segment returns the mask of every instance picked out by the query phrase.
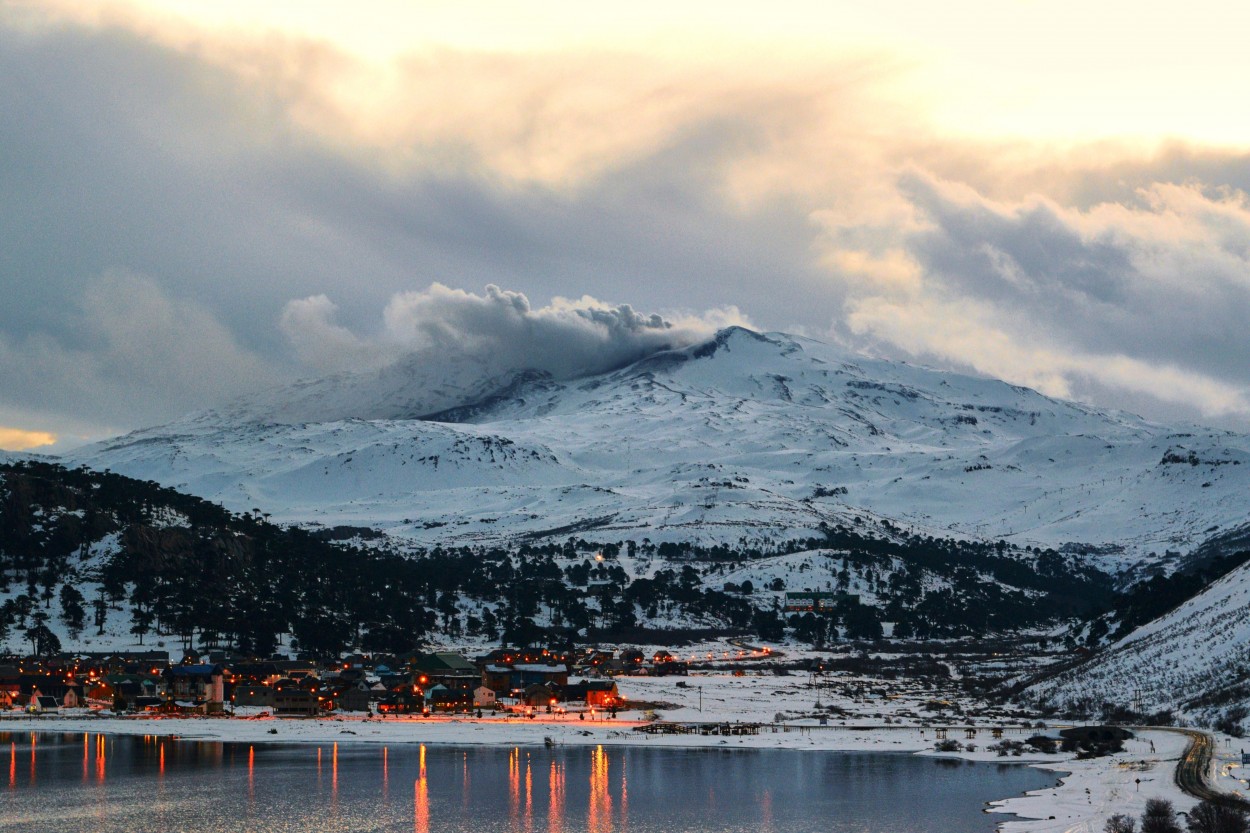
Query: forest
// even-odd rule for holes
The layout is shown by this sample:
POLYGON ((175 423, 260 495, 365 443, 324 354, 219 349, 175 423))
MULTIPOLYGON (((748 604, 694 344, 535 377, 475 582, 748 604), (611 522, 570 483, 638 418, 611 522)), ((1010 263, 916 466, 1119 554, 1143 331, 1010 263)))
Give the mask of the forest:
POLYGON ((41 655, 61 648, 57 632, 75 637, 122 622, 136 643, 173 642, 188 648, 222 647, 265 657, 281 645, 316 655, 337 655, 347 650, 404 651, 445 637, 476 636, 511 643, 617 641, 694 629, 778 640, 788 635, 816 645, 881 638, 888 622, 895 637, 921 639, 1010 633, 1078 616, 1094 616, 1123 601, 1108 576, 1055 551, 910 535, 890 525, 820 527, 807 538, 758 547, 570 539, 503 546, 408 548, 369 528, 306 528, 274 524, 258 509, 240 514, 154 483, 104 472, 30 461, 0 465, 0 643, 41 655), (785 554, 826 550, 839 588, 866 586, 874 603, 850 601, 827 613, 786 613, 782 580, 760 587, 718 581, 725 571, 785 554), (635 576, 624 567, 643 558, 654 567, 635 576))

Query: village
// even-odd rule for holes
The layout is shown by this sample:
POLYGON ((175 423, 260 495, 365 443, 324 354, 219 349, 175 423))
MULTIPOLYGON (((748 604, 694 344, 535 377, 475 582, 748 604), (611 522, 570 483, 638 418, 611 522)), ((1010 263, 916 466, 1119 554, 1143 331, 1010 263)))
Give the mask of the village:
MULTIPOLYGON (((15 659, 0 665, 0 708, 34 714, 52 714, 67 710, 103 710, 117 714, 226 715, 243 708, 251 715, 257 707, 280 717, 312 717, 338 713, 400 715, 494 711, 551 712, 569 706, 613 711, 621 705, 614 675, 645 667, 642 652, 583 651, 575 653, 542 648, 496 650, 472 659, 452 651, 417 651, 401 656, 349 655, 332 662, 277 657, 262 661, 211 654, 202 658, 192 653, 173 663, 166 651, 138 651, 44 659, 15 659), (587 678, 570 682, 570 672, 587 678)), ((648 672, 664 674, 681 666, 667 654, 645 658, 648 672)))
POLYGON ((275 655, 264 660, 215 651, 185 654, 175 662, 166 650, 0 658, 0 725, 21 717, 52 728, 73 718, 110 718, 108 732, 170 720, 262 719, 294 725, 309 721, 467 723, 600 724, 607 721, 621 730, 656 735, 754 734, 761 729, 909 729, 924 748, 949 737, 996 742, 1013 735, 1030 736, 1042 725, 1039 716, 992 696, 981 681, 1039 661, 1030 652, 999 645, 952 645, 946 653, 871 652, 859 647, 817 650, 794 644, 761 646, 738 639, 716 639, 683 645, 534 646, 434 646, 401 654, 348 654, 334 658, 275 655))
MULTIPOLYGON (((640 649, 556 648, 535 646, 524 648, 498 648, 473 657, 450 650, 413 651, 402 655, 351 654, 329 661, 278 655, 269 659, 237 658, 223 652, 188 653, 174 663, 166 650, 125 651, 40 658, 7 657, 0 664, 0 710, 35 715, 89 711, 119 715, 220 716, 267 714, 276 717, 313 717, 335 715, 378 716, 505 713, 514 715, 603 713, 615 717, 619 710, 638 706, 622 699, 616 679, 622 676, 668 677, 689 674, 689 662, 662 648, 646 654, 640 649)), ((732 659, 757 659, 771 656, 770 648, 734 649, 732 659)), ((708 653, 704 661, 732 658, 728 650, 722 657, 708 653)))
MULTIPOLYGON (((469 746, 602 748, 628 746, 893 752, 963 760, 1027 764, 1056 772, 1060 782, 1047 790, 994 802, 986 811, 1022 817, 999 825, 1003 831, 1065 830, 1123 808, 1137 813, 1151 794, 1186 803, 1193 800, 1174 782, 1174 772, 1194 749, 1186 729, 1155 729, 1126 733, 1120 751, 1094 758, 1055 747, 1076 729, 1064 720, 1047 720, 979 694, 969 685, 976 677, 1037 661, 1033 656, 1003 652, 1002 646, 953 645, 938 656, 815 651, 788 644, 775 647, 722 639, 669 649, 653 646, 487 648, 483 650, 426 650, 397 655, 350 654, 333 660, 281 657, 259 660, 215 653, 189 654, 176 663, 162 650, 0 661, 0 733, 59 733, 65 737, 141 736, 162 743, 281 743, 311 746, 337 760, 340 744, 444 744, 469 746)), ((1209 789, 1237 796, 1248 788, 1233 739, 1215 735, 1209 789)), ((17 753, 10 742, 10 770, 17 753)))

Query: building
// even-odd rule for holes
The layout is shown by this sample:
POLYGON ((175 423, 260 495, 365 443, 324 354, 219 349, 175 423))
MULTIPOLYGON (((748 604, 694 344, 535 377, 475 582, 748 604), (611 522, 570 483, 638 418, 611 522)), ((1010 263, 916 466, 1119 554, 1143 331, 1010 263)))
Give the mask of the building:
POLYGON ((27 708, 28 712, 36 714, 54 714, 58 712, 58 706, 56 698, 48 695, 35 695, 30 698, 27 708))
POLYGON ((482 684, 499 694, 503 694, 524 689, 532 685, 544 685, 562 688, 568 684, 568 666, 561 664, 520 663, 511 665, 486 665, 482 673, 482 684))
POLYGON ((198 705, 203 704, 207 713, 218 712, 224 710, 224 668, 219 665, 178 665, 169 667, 164 673, 168 697, 174 701, 192 702, 198 705))
POLYGON ((439 684, 425 690, 425 702, 432 710, 447 711, 467 711, 473 707, 474 695, 471 690, 457 689, 451 689, 439 684))
POLYGON ((527 686, 524 690, 522 702, 530 707, 550 707, 559 701, 557 693, 549 686, 537 683, 527 686))
POLYGON ((583 702, 588 705, 599 707, 609 707, 620 704, 618 685, 610 679, 598 679, 596 680, 587 680, 577 683, 571 683, 564 690, 565 700, 570 703, 577 702, 583 702))
POLYGON ((805 591, 803 592, 786 592, 785 597, 785 604, 784 608, 786 612, 831 612, 845 606, 858 604, 860 598, 858 594, 805 591))
POLYGON ((383 715, 391 715, 421 713, 424 708, 425 702, 422 694, 408 690, 401 690, 392 693, 382 699, 378 704, 378 712, 383 715))
POLYGON ((362 683, 355 685, 344 685, 330 686, 324 694, 324 703, 326 708, 346 712, 364 712, 370 710, 371 702, 371 693, 368 687, 362 683))
POLYGON ((232 695, 232 701, 235 706, 251 706, 272 707, 274 703, 274 689, 269 685, 260 683, 235 684, 232 695))
POLYGON ((275 690, 273 696, 273 710, 275 715, 279 714, 297 716, 316 716, 322 712, 322 701, 318 694, 305 688, 293 686, 275 690))
POLYGON ((67 688, 61 699, 61 707, 74 709, 87 707, 87 703, 85 694, 81 686, 73 685, 67 688))
POLYGON ((450 690, 471 693, 481 682, 481 674, 478 667, 459 654, 452 652, 435 652, 433 653, 413 653, 409 658, 409 666, 411 670, 411 681, 423 687, 441 685, 450 690))
POLYGON ((497 695, 494 690, 483 684, 473 691, 473 704, 475 708, 494 708, 497 703, 497 695))

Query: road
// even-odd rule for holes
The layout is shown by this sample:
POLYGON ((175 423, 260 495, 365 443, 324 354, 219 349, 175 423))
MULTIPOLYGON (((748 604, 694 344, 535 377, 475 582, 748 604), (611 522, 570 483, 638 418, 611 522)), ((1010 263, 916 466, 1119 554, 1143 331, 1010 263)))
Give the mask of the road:
POLYGON ((1221 804, 1250 810, 1250 804, 1239 796, 1214 789, 1210 783, 1209 778, 1214 750, 1214 743, 1210 734, 1196 730, 1168 728, 1164 730, 1186 735, 1190 739, 1190 743, 1179 761, 1175 771, 1175 783, 1185 793, 1201 800, 1208 800, 1221 804))

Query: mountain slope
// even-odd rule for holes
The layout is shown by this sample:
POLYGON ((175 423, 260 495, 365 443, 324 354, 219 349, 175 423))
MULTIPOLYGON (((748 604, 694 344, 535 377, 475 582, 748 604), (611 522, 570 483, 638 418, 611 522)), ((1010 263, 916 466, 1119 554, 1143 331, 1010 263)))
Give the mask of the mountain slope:
POLYGON ((1131 565, 1150 553, 1189 549, 1217 530, 1245 523, 1243 496, 1250 480, 1250 439, 1207 429, 1178 429, 1054 399, 1005 383, 868 358, 807 339, 730 328, 701 345, 661 352, 619 370, 566 382, 527 372, 474 380, 471 367, 421 368, 411 363, 376 373, 333 377, 81 449, 68 459, 183 489, 239 509, 262 508, 283 521, 373 524, 420 543, 531 539, 577 532, 602 540, 768 541, 803 535, 821 523, 853 523, 856 516, 893 518, 925 532, 1006 538, 1056 548, 1074 541, 1112 567, 1131 565))
POLYGON ((1163 710, 1180 711, 1209 725, 1230 717, 1237 722, 1247 718, 1245 706, 1250 696, 1250 564, 1243 564, 1167 613, 1142 626, 1077 667, 1034 684, 1025 691, 1025 697, 1063 707, 1075 706, 1097 712, 1104 703, 1140 704, 1139 712, 1151 713, 1163 710))

